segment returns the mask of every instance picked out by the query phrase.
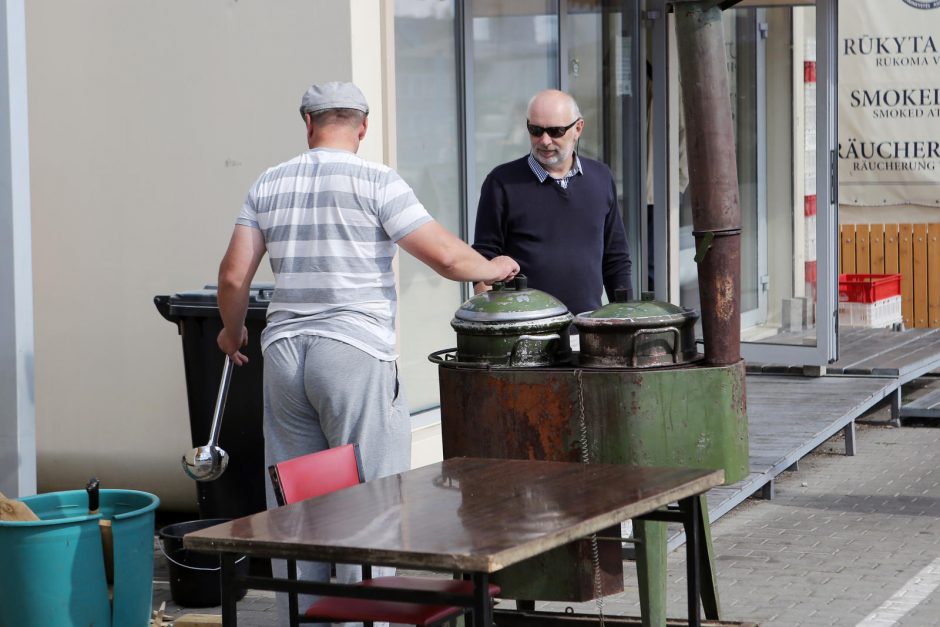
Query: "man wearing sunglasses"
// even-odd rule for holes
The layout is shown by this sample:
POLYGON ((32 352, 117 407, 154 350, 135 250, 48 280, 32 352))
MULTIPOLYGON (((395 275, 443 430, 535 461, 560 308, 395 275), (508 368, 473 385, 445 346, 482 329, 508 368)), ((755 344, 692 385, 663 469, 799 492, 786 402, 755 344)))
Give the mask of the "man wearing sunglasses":
MULTIPOLYGON (((498 166, 489 173, 482 186, 477 215, 473 247, 488 259, 507 254, 517 261, 530 286, 556 296, 574 314, 601 307, 604 288, 612 301, 615 288, 625 288, 632 299, 631 260, 614 181, 609 168, 604 164, 577 154, 577 143, 586 125, 576 102, 569 94, 556 90, 543 90, 534 95, 528 104, 526 125, 530 139, 530 153, 524 157, 498 166)), ((475 292, 485 291, 489 287, 477 282, 475 292)))

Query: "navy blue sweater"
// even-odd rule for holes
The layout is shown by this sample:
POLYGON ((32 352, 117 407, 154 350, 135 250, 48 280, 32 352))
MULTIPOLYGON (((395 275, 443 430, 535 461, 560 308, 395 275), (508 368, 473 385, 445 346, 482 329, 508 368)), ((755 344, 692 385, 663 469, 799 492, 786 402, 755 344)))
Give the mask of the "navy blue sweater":
POLYGON ((613 178, 608 168, 602 163, 579 156, 583 174, 571 177, 566 190, 550 178, 541 183, 529 167, 526 157, 497 166, 487 177, 482 186, 475 227, 474 248, 487 258, 508 255, 519 263, 530 287, 544 291, 558 298, 574 314, 597 309, 601 306, 602 289, 606 288, 609 301, 613 300, 614 288, 626 287, 632 299, 631 260, 613 178))

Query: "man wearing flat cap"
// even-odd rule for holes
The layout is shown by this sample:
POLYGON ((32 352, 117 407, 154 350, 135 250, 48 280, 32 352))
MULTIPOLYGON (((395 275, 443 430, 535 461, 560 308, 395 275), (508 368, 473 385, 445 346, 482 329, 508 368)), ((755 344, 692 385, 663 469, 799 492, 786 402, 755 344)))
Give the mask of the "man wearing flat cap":
MULTIPOLYGON (((392 264, 398 245, 443 276, 456 281, 491 282, 511 279, 519 270, 513 259, 503 256, 488 260, 432 219, 406 182, 390 167, 362 159, 356 154, 368 128, 368 101, 353 83, 330 82, 312 85, 303 96, 299 111, 305 124, 309 150, 264 172, 249 190, 218 273, 218 300, 224 327, 218 336, 218 346, 238 366, 248 361, 239 349, 247 344, 246 315, 250 283, 265 253, 269 256, 276 283, 262 336, 265 458, 266 465, 351 442, 359 443, 366 481, 409 469, 411 458, 410 415, 397 375, 395 322, 397 298, 392 264)), ((276 505, 268 485, 268 507, 276 505)))

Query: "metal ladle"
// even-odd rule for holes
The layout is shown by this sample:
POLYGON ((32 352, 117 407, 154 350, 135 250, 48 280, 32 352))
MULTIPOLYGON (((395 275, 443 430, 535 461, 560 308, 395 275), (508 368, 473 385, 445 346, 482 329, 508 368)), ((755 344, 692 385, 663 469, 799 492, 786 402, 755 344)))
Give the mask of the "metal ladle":
POLYGON ((232 362, 226 355, 222 372, 222 377, 213 415, 209 440, 205 446, 195 448, 181 457, 182 468, 188 476, 197 481, 211 481, 220 477, 225 470, 229 461, 229 456, 223 449, 218 446, 222 420, 232 371, 232 362))

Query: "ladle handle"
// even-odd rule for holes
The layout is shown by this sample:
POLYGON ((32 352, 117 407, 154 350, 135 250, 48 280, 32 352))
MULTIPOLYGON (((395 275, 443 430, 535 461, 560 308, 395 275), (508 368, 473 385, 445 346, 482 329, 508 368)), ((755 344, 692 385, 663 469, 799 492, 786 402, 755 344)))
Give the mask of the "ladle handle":
POLYGON ((210 431, 210 436, 206 447, 213 447, 218 445, 221 428, 222 418, 224 412, 231 376, 233 365, 231 359, 225 355, 220 385, 215 405, 210 431))

